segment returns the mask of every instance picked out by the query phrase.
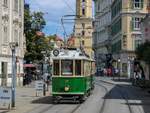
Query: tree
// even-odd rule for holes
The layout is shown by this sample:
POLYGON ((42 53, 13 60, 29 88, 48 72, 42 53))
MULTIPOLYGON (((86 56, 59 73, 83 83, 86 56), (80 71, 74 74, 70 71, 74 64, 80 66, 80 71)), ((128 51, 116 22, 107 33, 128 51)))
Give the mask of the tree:
POLYGON ((43 54, 42 56, 41 51, 46 50, 51 50, 52 48, 46 40, 45 36, 44 35, 44 33, 42 33, 43 28, 45 27, 46 23, 43 16, 44 14, 41 12, 35 12, 31 13, 29 7, 25 7, 24 14, 24 31, 26 38, 26 44, 27 50, 25 54, 25 59, 27 63, 33 62, 38 60, 39 61, 43 59, 43 54), (43 35, 39 35, 39 33, 43 34, 43 35))
POLYGON ((149 69, 149 78, 150 76, 150 42, 148 41, 146 41, 146 42, 142 44, 137 48, 136 53, 139 60, 146 61, 144 62, 148 65, 149 69))
POLYGON ((146 41, 146 42, 142 44, 137 48, 136 52, 138 59, 145 61, 147 64, 150 64, 150 42, 148 41, 146 41))

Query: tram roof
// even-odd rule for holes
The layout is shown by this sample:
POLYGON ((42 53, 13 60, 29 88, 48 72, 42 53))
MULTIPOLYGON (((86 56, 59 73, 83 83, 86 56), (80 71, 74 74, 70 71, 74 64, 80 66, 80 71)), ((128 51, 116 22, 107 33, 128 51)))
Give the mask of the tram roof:
POLYGON ((55 57, 52 50, 52 53, 51 58, 54 59, 71 59, 69 60, 73 59, 84 60, 82 59, 87 60, 89 60, 94 61, 94 60, 90 58, 83 52, 79 49, 57 49, 59 52, 60 53, 56 56, 55 57))

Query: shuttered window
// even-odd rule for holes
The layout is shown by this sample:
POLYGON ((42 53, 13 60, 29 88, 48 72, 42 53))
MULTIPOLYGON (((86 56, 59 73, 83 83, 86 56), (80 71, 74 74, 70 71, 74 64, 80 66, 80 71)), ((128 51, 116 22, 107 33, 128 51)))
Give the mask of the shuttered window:
POLYGON ((8 27, 4 26, 3 29, 3 42, 5 45, 8 41, 8 27))
POLYGON ((8 4, 8 0, 4 0, 4 6, 6 6, 7 8, 8 4))
POLYGON ((17 13, 18 11, 18 7, 19 3, 18 5, 19 1, 18 0, 14 0, 14 9, 17 13))
POLYGON ((140 26, 141 18, 137 17, 132 17, 131 24, 130 22, 131 26, 131 31, 138 30, 140 30, 140 26))

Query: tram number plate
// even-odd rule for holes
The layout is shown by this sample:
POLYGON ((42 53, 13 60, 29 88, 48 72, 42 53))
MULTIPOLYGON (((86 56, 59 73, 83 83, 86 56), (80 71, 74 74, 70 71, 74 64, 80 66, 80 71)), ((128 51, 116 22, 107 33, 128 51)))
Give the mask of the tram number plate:
POLYGON ((36 91, 43 91, 43 83, 44 85, 43 81, 35 81, 35 87, 36 91))

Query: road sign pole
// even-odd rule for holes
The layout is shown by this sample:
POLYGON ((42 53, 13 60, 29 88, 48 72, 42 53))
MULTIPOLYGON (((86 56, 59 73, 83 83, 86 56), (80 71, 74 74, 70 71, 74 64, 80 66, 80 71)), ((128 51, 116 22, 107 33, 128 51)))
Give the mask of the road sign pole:
POLYGON ((15 53, 15 49, 12 49, 12 100, 11 107, 15 107, 15 94, 16 80, 16 62, 15 53))

